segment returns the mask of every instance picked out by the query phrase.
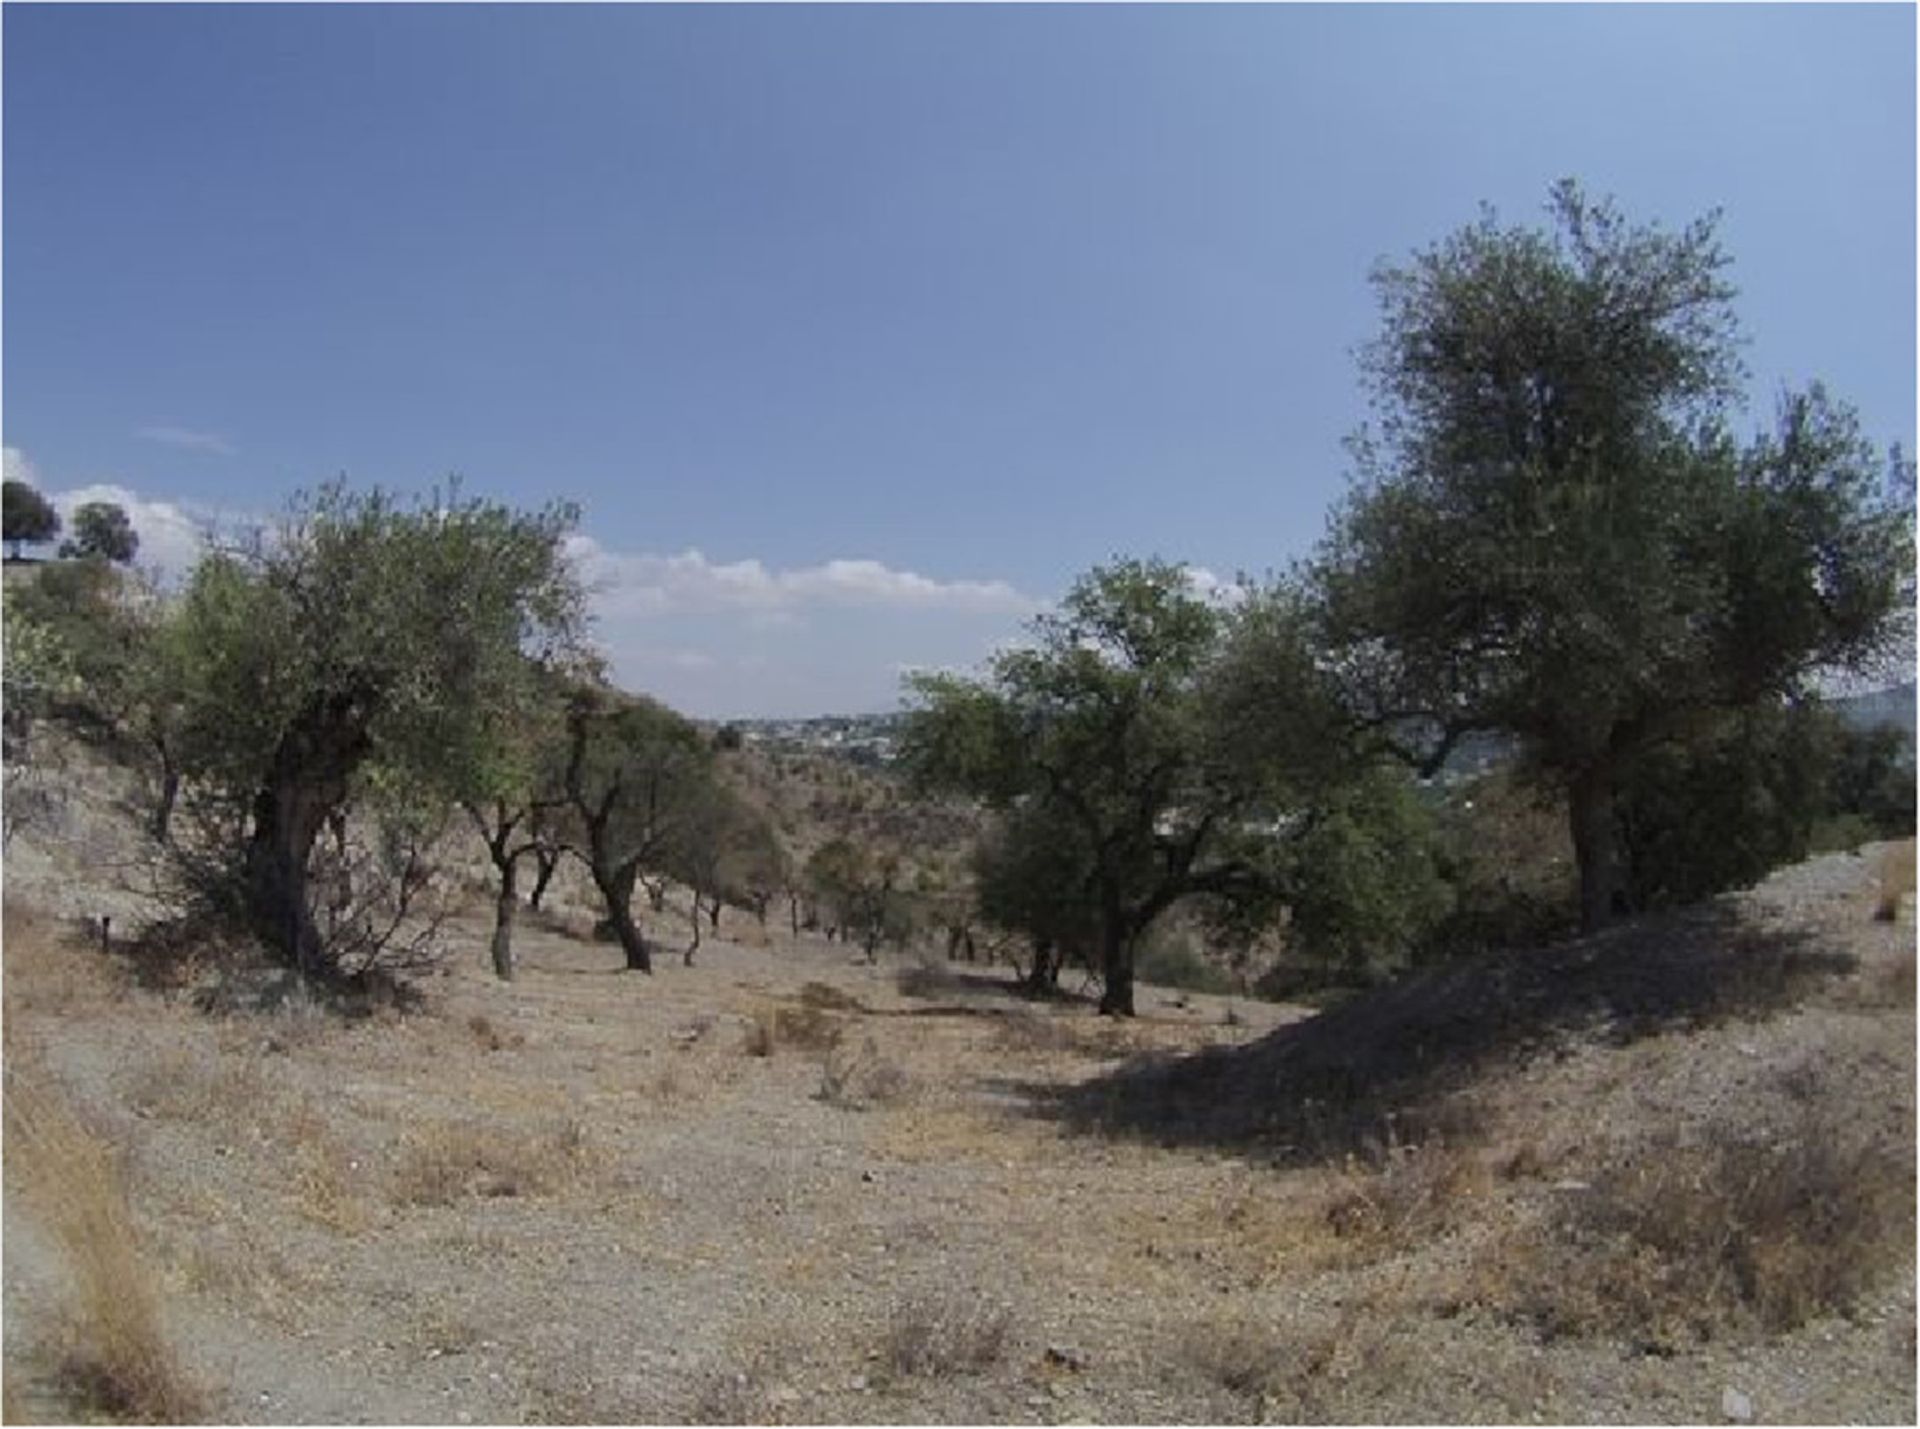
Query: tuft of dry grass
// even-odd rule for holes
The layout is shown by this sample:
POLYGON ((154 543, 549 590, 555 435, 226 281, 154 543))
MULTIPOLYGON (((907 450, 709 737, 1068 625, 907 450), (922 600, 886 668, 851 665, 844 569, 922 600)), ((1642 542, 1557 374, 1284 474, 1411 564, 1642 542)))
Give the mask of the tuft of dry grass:
POLYGON ((867 1036, 857 1047, 843 1043, 830 1047, 823 1061, 820 1099, 834 1106, 852 1110, 863 1110, 882 1105, 897 1104, 908 1099, 914 1091, 913 1080, 905 1068, 883 1055, 873 1038, 867 1036))
POLYGON ((1391 1147, 1376 1167, 1368 1168, 1349 1158, 1322 1212, 1325 1224, 1345 1249, 1346 1257, 1362 1263, 1407 1251, 1429 1243, 1473 1216, 1491 1192, 1493 1178, 1485 1160, 1471 1149, 1437 1140, 1422 1145, 1391 1147))
POLYGON ((7 1167, 51 1233, 73 1273, 74 1298, 55 1329, 51 1347, 63 1387, 89 1412, 141 1422, 188 1423, 206 1420, 210 1409, 202 1392, 185 1374, 161 1330, 156 1285, 138 1244, 121 1167, 112 1146, 85 1125, 52 1089, 23 1083, 18 1068, 9 1068, 5 1099, 7 1167))
POLYGON ((880 1362, 896 1378, 946 1377, 985 1370, 1003 1358, 1011 1335, 1011 1315, 1005 1307, 988 1303, 978 1294, 949 1293, 920 1297, 893 1307, 880 1347, 880 1362))
POLYGON ((489 1018, 483 1014, 474 1014, 468 1021, 467 1026, 475 1041, 483 1050, 492 1053, 511 1050, 519 1050, 525 1046, 525 1036, 519 1032, 501 1029, 489 1018))
POLYGON ((1914 893, 1916 885, 1916 843, 1912 838, 1888 846, 1880 852, 1876 873, 1877 896, 1874 916, 1878 921, 1891 922, 1897 920, 1903 901, 1914 893))
POLYGON ((395 1204, 407 1206, 449 1206, 468 1196, 511 1197, 552 1194, 569 1187, 588 1172, 594 1159, 582 1123, 570 1117, 533 1136, 470 1122, 433 1125, 409 1137, 390 1179, 389 1196, 395 1204))
POLYGON ((1748 1140, 1721 1126, 1696 1144, 1651 1143, 1588 1184, 1571 1183, 1547 1218, 1513 1233, 1481 1267, 1477 1299, 1535 1324, 1547 1336, 1611 1336, 1666 1350, 1735 1331, 1785 1332, 1823 1314, 1847 1313, 1891 1267, 1912 1261, 1914 1176, 1912 1163, 1876 1141, 1844 1138, 1823 1118, 1808 1114, 1792 1134, 1770 1142, 1748 1140))
POLYGON ((806 981, 799 990, 798 997, 803 1006, 829 1011, 860 1013, 867 1011, 865 1004, 858 998, 828 984, 818 981, 806 981))
POLYGON ((780 1046, 811 1050, 830 1051, 840 1044, 845 1028, 845 1020, 812 1004, 796 1008, 781 1008, 757 1011, 745 1035, 743 1050, 749 1056, 768 1057, 780 1046))
POLYGON ((1316 1330, 1285 1333, 1246 1315, 1228 1315, 1193 1325, 1181 1334, 1175 1348, 1175 1360, 1198 1371, 1204 1378, 1253 1403, 1260 1423, 1366 1422, 1378 1413, 1374 1403, 1382 1385, 1414 1381, 1427 1369, 1397 1336, 1392 1319, 1354 1304, 1316 1330))

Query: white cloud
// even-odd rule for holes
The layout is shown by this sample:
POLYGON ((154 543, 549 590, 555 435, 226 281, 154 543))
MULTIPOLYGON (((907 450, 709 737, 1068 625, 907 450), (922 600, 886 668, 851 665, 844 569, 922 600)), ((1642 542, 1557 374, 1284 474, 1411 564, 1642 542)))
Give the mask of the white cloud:
POLYGON ((1205 600, 1224 606, 1235 606, 1247 597, 1247 587, 1239 580, 1225 580, 1205 566, 1187 566, 1186 571, 1187 582, 1196 595, 1205 600))
POLYGON ((745 612, 755 614, 763 625, 776 625, 804 608, 865 607, 1021 616, 1039 608, 1040 603, 1003 581, 942 581, 866 559, 836 559, 812 566, 774 571, 755 558, 721 564, 692 549, 676 555, 626 554, 608 551, 589 536, 574 536, 568 548, 602 615, 620 617, 745 612))
POLYGON ((135 563, 171 579, 185 576, 207 550, 209 533, 220 524, 212 515, 193 511, 171 502, 146 500, 126 487, 110 483, 95 483, 48 495, 61 516, 64 528, 70 529, 75 509, 90 502, 109 502, 122 506, 140 541, 135 563))
POLYGON ((40 484, 39 476, 33 465, 19 448, 7 446, 0 449, 0 464, 3 468, 3 479, 7 481, 17 481, 38 489, 40 484))
POLYGON ((226 439, 218 435, 175 426, 160 425, 138 428, 133 435, 143 440, 187 450, 219 455, 233 455, 236 448, 226 439))

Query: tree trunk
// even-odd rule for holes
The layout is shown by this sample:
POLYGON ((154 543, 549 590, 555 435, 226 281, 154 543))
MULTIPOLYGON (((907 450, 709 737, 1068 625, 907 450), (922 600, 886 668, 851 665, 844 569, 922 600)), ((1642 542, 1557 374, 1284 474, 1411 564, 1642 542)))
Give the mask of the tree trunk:
POLYGON ((696 890, 692 892, 691 907, 692 940, 683 956, 683 966, 693 967, 695 955, 701 944, 701 917, 702 909, 700 894, 696 890))
POLYGON ((801 931, 800 901, 797 895, 789 894, 789 912, 792 937, 797 939, 801 931))
POLYGON ((495 973, 502 981, 512 981, 515 972, 512 948, 512 931, 517 908, 516 877, 517 859, 508 856, 500 865, 500 886, 496 904, 496 922, 491 944, 491 956, 495 973))
POLYGON ((634 866, 630 864, 608 869, 596 866, 591 872, 607 907, 608 920, 622 948, 627 970, 651 973, 650 954, 642 934, 632 915, 631 903, 637 876, 634 866))
POLYGON ((1024 981, 1025 990, 1035 995, 1047 995, 1057 990, 1060 959, 1056 950, 1057 946, 1052 939, 1040 939, 1034 944, 1033 959, 1024 981))
POLYGON ((1601 765, 1582 772, 1569 785, 1569 816, 1579 876, 1582 932, 1595 932, 1610 921, 1624 899, 1615 815, 1615 795, 1611 768, 1601 765))
POLYGON ((309 905, 308 865, 314 843, 327 818, 330 801, 318 791, 281 778, 256 795, 253 808, 254 828, 248 853, 247 876, 249 909, 256 934, 304 977, 326 981, 334 970, 326 967, 323 944, 309 905))
POLYGON ((710 928, 717 936, 721 912, 721 899, 717 891, 713 896, 708 908, 710 928))
POLYGON ((1110 909, 1103 918, 1102 935, 1102 965, 1104 984, 1099 1010, 1102 1015, 1135 1017, 1132 942, 1127 925, 1116 909, 1110 909))
POLYGON ((165 738, 157 734, 150 734, 149 741, 159 766, 159 788, 155 806, 149 824, 149 832, 156 842, 164 844, 168 838, 181 784, 181 774, 165 738))
POLYGON ((558 851, 535 847, 534 854, 536 865, 536 877, 529 896, 529 907, 536 910, 540 909, 543 897, 559 863, 560 855, 558 851))

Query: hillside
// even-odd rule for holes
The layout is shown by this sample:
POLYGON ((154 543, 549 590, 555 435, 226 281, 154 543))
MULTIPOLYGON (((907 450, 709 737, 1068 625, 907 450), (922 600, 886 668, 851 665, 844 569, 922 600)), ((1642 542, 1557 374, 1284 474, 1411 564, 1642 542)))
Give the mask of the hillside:
POLYGON ((415 1009, 342 1018, 311 1006, 272 975, 203 947, 165 964, 99 951, 76 916, 112 910, 122 940, 143 906, 126 877, 135 840, 100 778, 78 779, 57 825, 19 834, 6 867, 5 1339, 7 1418, 67 1419, 98 1412, 255 1422, 1662 1421, 1914 1420, 1914 904, 1877 922, 1884 849, 1818 859, 1701 910, 1542 950, 1465 963, 1324 1013, 1144 989, 1138 1024, 1112 1025, 1080 1003, 1024 1004, 994 977, 896 959, 868 967, 841 947, 733 921, 693 967, 625 975, 616 950, 580 939, 591 910, 567 896, 524 934, 520 980, 503 986, 485 972, 486 906, 478 896, 451 926, 453 954, 415 1009))

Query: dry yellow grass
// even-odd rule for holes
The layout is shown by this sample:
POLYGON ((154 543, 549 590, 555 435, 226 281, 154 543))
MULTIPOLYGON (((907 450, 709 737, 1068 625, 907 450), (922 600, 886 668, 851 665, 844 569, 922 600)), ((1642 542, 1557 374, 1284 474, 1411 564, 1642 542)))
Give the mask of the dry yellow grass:
POLYGON ((470 1122, 434 1124, 408 1135, 388 1186, 392 1202, 405 1206, 448 1206, 468 1196, 495 1197, 551 1195, 568 1188, 588 1174, 595 1160, 583 1124, 569 1117, 535 1134, 470 1122))
POLYGON ((204 1397, 183 1371, 161 1329, 155 1285, 138 1244, 121 1169, 113 1149, 85 1125, 64 1101, 45 1087, 25 1080, 27 1068, 9 1067, 4 1104, 8 1171, 60 1250, 72 1278, 72 1297, 48 1347, 64 1386, 87 1411, 143 1422, 195 1422, 208 1416, 204 1397))

